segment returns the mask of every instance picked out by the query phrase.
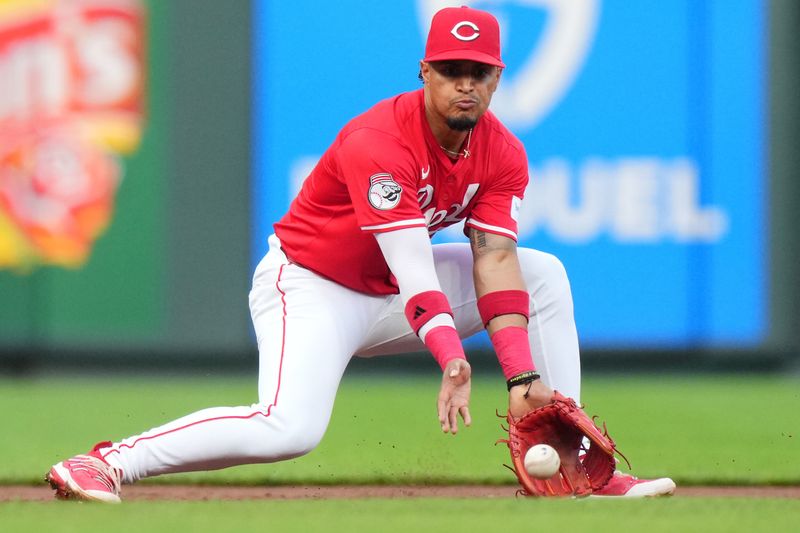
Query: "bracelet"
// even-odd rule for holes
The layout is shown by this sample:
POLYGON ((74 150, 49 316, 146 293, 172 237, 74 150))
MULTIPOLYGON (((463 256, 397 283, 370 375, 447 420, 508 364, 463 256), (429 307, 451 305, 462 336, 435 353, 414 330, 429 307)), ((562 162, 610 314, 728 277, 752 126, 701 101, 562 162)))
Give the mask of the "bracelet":
POLYGON ((540 374, 535 371, 528 371, 517 375, 507 380, 507 387, 509 391, 513 387, 521 384, 530 383, 540 378, 540 374))

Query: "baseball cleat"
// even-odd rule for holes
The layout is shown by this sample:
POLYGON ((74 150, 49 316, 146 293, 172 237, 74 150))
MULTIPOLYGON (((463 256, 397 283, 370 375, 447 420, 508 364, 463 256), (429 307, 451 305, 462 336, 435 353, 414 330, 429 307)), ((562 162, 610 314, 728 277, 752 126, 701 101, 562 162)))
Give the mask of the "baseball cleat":
POLYGON ((98 449, 111 444, 106 442, 96 445, 88 454, 78 455, 54 465, 47 474, 45 479, 55 491, 56 498, 67 500, 82 500, 109 503, 120 503, 120 488, 122 475, 121 471, 110 466, 101 456, 98 449))
POLYGON ((603 497, 625 497, 629 498, 642 497, 651 497, 672 495, 676 487, 674 481, 669 478, 660 478, 652 480, 640 479, 632 475, 616 470, 610 481, 601 489, 592 492, 592 496, 603 497))

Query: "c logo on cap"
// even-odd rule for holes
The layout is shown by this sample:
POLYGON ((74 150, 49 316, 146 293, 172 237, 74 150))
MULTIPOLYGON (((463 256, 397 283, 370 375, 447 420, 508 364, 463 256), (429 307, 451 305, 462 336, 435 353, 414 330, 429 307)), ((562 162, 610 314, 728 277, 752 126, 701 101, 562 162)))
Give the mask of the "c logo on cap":
POLYGON ((452 28, 451 33, 454 37, 462 41, 470 41, 474 40, 479 37, 479 29, 477 25, 472 22, 468 21, 460 21, 452 28), (467 26, 473 30, 473 33, 467 36, 464 36, 459 33, 459 29, 465 26, 467 26))

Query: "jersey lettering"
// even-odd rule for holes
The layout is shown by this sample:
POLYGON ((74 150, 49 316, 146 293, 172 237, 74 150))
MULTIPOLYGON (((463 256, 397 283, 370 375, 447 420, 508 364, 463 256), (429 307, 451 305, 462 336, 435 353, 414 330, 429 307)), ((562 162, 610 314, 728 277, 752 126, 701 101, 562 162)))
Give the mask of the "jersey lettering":
POLYGON ((424 210, 431 202, 433 198, 433 194, 434 190, 432 185, 426 185, 426 186, 418 190, 417 196, 419 205, 421 210, 424 210))
MULTIPOLYGON (((433 233, 442 227, 448 226, 458 222, 464 218, 462 214, 476 194, 480 186, 480 183, 471 183, 467 188, 461 203, 453 203, 448 210, 437 210, 433 207, 424 212, 424 214, 429 232, 433 233)), ((429 185, 418 191, 418 198, 420 202, 420 208, 424 209, 431 203, 433 196, 433 188, 429 185)))

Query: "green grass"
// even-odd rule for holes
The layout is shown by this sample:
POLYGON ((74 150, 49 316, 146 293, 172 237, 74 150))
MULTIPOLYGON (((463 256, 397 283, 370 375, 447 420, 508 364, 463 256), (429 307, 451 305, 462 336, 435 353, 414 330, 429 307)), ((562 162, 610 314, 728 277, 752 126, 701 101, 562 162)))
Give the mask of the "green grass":
MULTIPOLYGON (((671 475, 679 484, 800 484, 800 380, 796 377, 670 377, 659 378, 621 377, 589 378, 585 383, 583 399, 590 414, 598 413, 639 476, 671 475)), ((270 484, 309 483, 513 483, 513 475, 500 465, 508 461, 506 448, 493 442, 504 435, 494 409, 504 410, 505 392, 501 381, 478 377, 474 380, 472 410, 474 425, 455 436, 441 434, 435 417, 436 377, 437 376, 345 377, 328 432, 319 448, 303 458, 273 465, 251 465, 221 471, 156 478, 157 482, 182 482, 270 484)), ((99 440, 123 438, 200 408, 217 405, 247 405, 254 400, 255 378, 99 379, 52 379, 0 380, 3 430, 0 434, 0 483, 38 483, 52 462, 85 450, 99 440)))
POLYGON ((380 531, 384 533, 441 531, 584 531, 711 532, 794 531, 800 518, 800 500, 684 499, 675 497, 670 499, 637 501, 592 501, 511 499, 497 500, 359 500, 199 502, 132 502, 119 506, 61 503, 13 503, 0 505, 0 523, 5 531, 54 530, 65 532, 113 531, 122 533, 128 531, 380 531))

